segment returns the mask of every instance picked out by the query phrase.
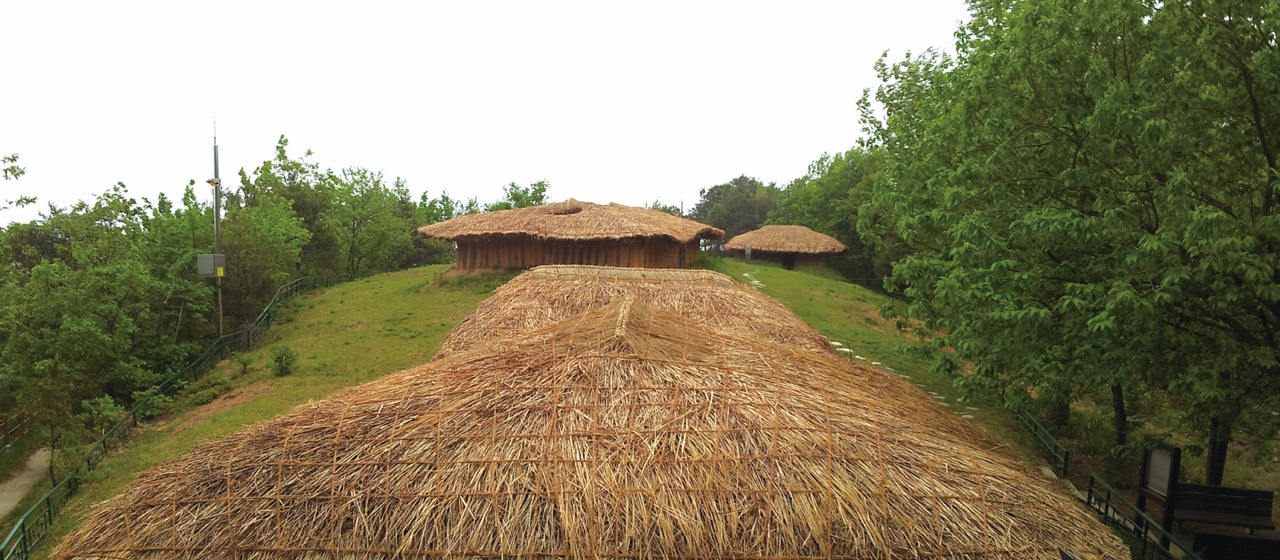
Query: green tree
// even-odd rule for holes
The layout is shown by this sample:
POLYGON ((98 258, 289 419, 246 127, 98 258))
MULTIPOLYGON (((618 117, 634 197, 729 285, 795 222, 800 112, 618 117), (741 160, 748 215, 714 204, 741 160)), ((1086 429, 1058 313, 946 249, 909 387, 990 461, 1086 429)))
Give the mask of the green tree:
POLYGON ((282 135, 277 142, 275 158, 263 162, 253 173, 252 177, 240 169, 241 189, 228 204, 228 209, 240 203, 249 206, 256 205, 261 197, 273 195, 287 201, 309 235, 300 258, 301 269, 306 274, 326 274, 335 272, 345 260, 339 239, 346 224, 331 223, 338 201, 338 185, 334 174, 321 170, 319 164, 306 160, 313 155, 309 149, 298 159, 291 159, 287 153, 288 139, 282 135))
MULTIPOLYGON (((17 165, 19 157, 17 153, 0 157, 0 180, 6 181, 15 180, 25 174, 25 169, 17 165)), ((21 196, 15 199, 4 201, 5 206, 0 206, 0 210, 4 210, 16 206, 25 206, 36 202, 35 198, 27 196, 21 196)))
POLYGON ((148 388, 162 375, 191 356, 210 329, 204 317, 209 309, 211 289, 185 274, 193 264, 191 252, 172 251, 159 233, 160 224, 170 217, 165 200, 155 206, 137 204, 120 184, 90 204, 81 202, 66 210, 55 209, 41 220, 0 232, 1 246, 13 259, 0 280, 0 387, 9 407, 49 427, 50 446, 58 451, 69 435, 73 440, 84 433, 78 424, 87 403, 101 403, 104 395, 114 402, 129 402, 134 392, 148 388), (26 240, 39 240, 39 245, 15 251, 26 240))
POLYGON ((674 216, 681 217, 683 213, 680 207, 672 205, 663 204, 659 200, 655 199, 652 203, 646 203, 644 206, 649 209, 666 213, 674 216))
POLYGON ((25 169, 17 165, 19 158, 18 154, 13 154, 0 157, 0 173, 0 180, 14 180, 25 174, 25 169))
MULTIPOLYGON (((438 198, 431 198, 427 192, 423 192, 415 210, 415 225, 426 225, 443 221, 462 215, 479 213, 481 208, 476 198, 472 198, 465 201, 451 197, 443 190, 438 198)), ((415 232, 412 238, 412 251, 406 263, 409 266, 419 266, 429 264, 439 264, 451 262, 456 257, 456 249, 453 243, 420 235, 415 232)))
MULTIPOLYGON (((380 271, 395 270, 407 258, 412 249, 411 231, 413 225, 402 214, 401 196, 384 185, 382 175, 362 168, 347 168, 332 180, 336 186, 337 203, 331 211, 330 221, 338 226, 336 238, 346 257, 345 272, 356 275, 367 269, 380 271)), ((407 194, 401 183, 400 188, 407 194)))
POLYGON ((739 234, 756 229, 764 223, 769 214, 776 206, 780 191, 773 183, 765 184, 757 179, 743 175, 730 181, 700 191, 700 200, 689 213, 688 218, 725 230, 724 240, 728 240, 739 234))
POLYGON ((1276 216, 1278 130, 1280 116, 1280 53, 1275 42, 1277 9, 1272 3, 1150 3, 1135 0, 1081 5, 1035 2, 971 2, 972 21, 959 31, 955 60, 932 52, 878 67, 883 84, 874 95, 883 117, 863 98, 864 122, 872 146, 885 151, 885 168, 859 218, 865 234, 893 233, 913 250, 894 267, 892 283, 911 298, 904 312, 925 322, 939 350, 940 367, 957 371, 961 360, 973 363, 973 373, 960 379, 971 388, 999 391, 1016 404, 1034 396, 1065 413, 1072 398, 1090 394, 1110 396, 1118 444, 1124 442, 1136 393, 1159 393, 1177 409, 1171 420, 1198 431, 1205 438, 1207 482, 1220 483, 1230 440, 1252 433, 1273 433, 1280 386, 1280 217, 1276 216))
POLYGON ((542 205, 546 203, 546 195, 549 185, 546 181, 531 182, 528 187, 522 187, 513 182, 504 187, 504 198, 500 201, 484 205, 484 211, 488 212, 542 205))
POLYGON ((859 207, 870 201, 871 184, 877 164, 876 153, 860 148, 855 148, 841 154, 825 155, 812 163, 805 175, 792 181, 779 194, 777 205, 768 215, 767 224, 791 224, 802 225, 837 238, 848 247, 848 251, 831 259, 831 266, 851 279, 862 281, 874 280, 875 287, 879 289, 883 277, 889 274, 891 260, 900 254, 893 243, 882 243, 883 250, 879 251, 871 245, 863 243, 856 227, 859 207))
POLYGON ((256 205, 230 208, 222 226, 223 244, 227 262, 227 274, 224 280, 225 313, 234 321, 242 323, 252 321, 265 305, 277 288, 302 272, 302 252, 312 234, 304 227, 304 221, 294 213, 289 201, 270 193, 256 195, 256 205))
POLYGON ((406 181, 397 176, 393 182, 391 190, 396 200, 396 215, 407 223, 416 225, 417 204, 415 203, 409 190, 406 181))
POLYGON ((462 215, 479 213, 481 208, 476 198, 472 198, 465 201, 451 197, 444 190, 438 198, 430 198, 428 192, 422 192, 415 214, 417 225, 426 225, 443 221, 462 215))

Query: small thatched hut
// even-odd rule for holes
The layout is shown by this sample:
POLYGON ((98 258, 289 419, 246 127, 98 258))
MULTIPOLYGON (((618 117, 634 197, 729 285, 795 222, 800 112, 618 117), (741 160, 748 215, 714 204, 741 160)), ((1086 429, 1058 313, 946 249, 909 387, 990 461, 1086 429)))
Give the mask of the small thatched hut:
POLYGON ((588 266, 549 265, 534 268, 521 274, 501 287, 449 333, 437 356, 449 354, 479 341, 503 341, 524 330, 544 326, 611 303, 624 297, 633 296, 640 302, 711 326, 742 330, 798 350, 833 351, 826 339, 779 302, 722 274, 705 270, 651 269, 588 266))
POLYGON ((97 507, 84 524, 61 542, 56 557, 90 560, 229 559, 622 558, 700 558, 1057 559, 1060 545, 1082 558, 1128 559, 1120 541, 1067 492, 972 438, 964 424, 905 382, 818 352, 786 352, 766 347, 775 343, 708 326, 627 299, 520 335, 497 352, 479 345, 298 409, 205 446, 142 475, 121 494, 97 507))
POLYGON ((749 250, 750 257, 780 262, 787 270, 798 266, 825 266, 828 256, 845 251, 847 247, 835 238, 798 225, 770 225, 738 235, 724 245, 725 249, 746 254, 749 250))
POLYGON ((457 242, 457 272, 479 269, 524 268, 546 264, 577 264, 659 268, 678 268, 692 265, 697 260, 701 239, 718 239, 724 235, 721 230, 659 211, 613 204, 601 205, 569 199, 561 203, 461 216, 445 221, 420 227, 417 231, 423 235, 457 242))

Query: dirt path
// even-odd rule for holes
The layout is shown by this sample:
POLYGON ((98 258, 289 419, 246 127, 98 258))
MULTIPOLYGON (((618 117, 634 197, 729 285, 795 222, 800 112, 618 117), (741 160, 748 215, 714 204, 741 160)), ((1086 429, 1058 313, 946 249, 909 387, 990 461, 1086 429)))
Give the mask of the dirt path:
POLYGON ((7 481, 0 485, 0 516, 6 515, 13 509, 32 487, 40 481, 47 473, 49 450, 42 448, 33 453, 28 459, 23 471, 17 474, 7 481))

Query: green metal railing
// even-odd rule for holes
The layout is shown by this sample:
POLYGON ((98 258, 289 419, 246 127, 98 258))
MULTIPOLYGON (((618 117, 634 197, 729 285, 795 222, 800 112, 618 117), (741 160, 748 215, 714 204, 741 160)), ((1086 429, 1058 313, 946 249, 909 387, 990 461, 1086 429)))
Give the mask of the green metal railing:
POLYGON ((1051 468, 1059 477, 1066 478, 1068 474, 1070 453, 1068 449, 1056 440, 1048 430, 1032 416, 1024 411, 1016 411, 1015 414, 1018 419, 1028 430, 1036 440, 1045 458, 1049 463, 1051 468))
POLYGON ((1121 494, 1095 474, 1091 474, 1086 499, 1087 504, 1099 513, 1103 521, 1118 530, 1125 538, 1135 559, 1146 560, 1201 560, 1199 556, 1163 528, 1160 523, 1152 519, 1130 502, 1121 494), (1168 543, 1167 547, 1161 545, 1162 542, 1168 543))
POLYGON ((30 422, 26 417, 11 417, 7 419, 0 420, 0 443, 2 443, 5 451, 9 450, 11 445, 15 443, 23 437, 27 433, 30 422))
POLYGON ((178 383, 197 379, 210 370, 230 353, 251 349, 265 334, 283 303, 298 293, 351 280, 351 275, 300 278, 281 286, 255 320, 245 329, 219 337, 187 366, 160 382, 123 417, 91 445, 76 468, 26 511, 0 544, 0 560, 27 560, 31 552, 49 530, 57 513, 77 490, 83 476, 97 467, 110 451, 118 446, 144 418, 149 402, 156 395, 174 392, 178 383))
MULTIPOLYGON (((1200 560, 1200 558, 1154 520, 1141 511, 1095 473, 1091 473, 1085 500, 1088 505, 1097 512, 1105 523, 1117 530, 1129 547, 1133 558, 1140 560, 1200 560), (1166 548, 1161 542, 1168 543, 1166 548)), ((1068 449, 1055 439, 1043 425, 1025 411, 1016 411, 1015 415, 1033 436, 1053 471, 1060 477, 1067 478, 1070 454, 1068 449)))

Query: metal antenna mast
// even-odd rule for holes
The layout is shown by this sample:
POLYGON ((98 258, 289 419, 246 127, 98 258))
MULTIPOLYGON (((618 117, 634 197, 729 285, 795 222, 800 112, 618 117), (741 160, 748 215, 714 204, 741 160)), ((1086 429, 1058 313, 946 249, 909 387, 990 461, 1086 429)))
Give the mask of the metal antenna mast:
MULTIPOLYGON (((213 150, 214 178, 210 181, 214 190, 214 220, 215 254, 219 256, 223 255, 221 244, 220 224, 221 194, 218 155, 218 147, 216 135, 216 117, 213 123, 213 150)), ((219 337, 223 336, 223 313, 222 280, 225 264, 216 264, 216 273, 215 278, 217 294, 218 312, 218 329, 219 337)))
POLYGON ((213 157, 214 177, 206 182, 213 188, 215 253, 211 254, 197 254, 197 273, 202 277, 206 278, 213 277, 215 281, 217 294, 217 314, 218 332, 220 339, 224 334, 223 298, 222 289, 222 279, 226 271, 225 256, 222 252, 221 239, 221 185, 219 171, 218 147, 216 133, 216 120, 215 118, 213 137, 213 157))

